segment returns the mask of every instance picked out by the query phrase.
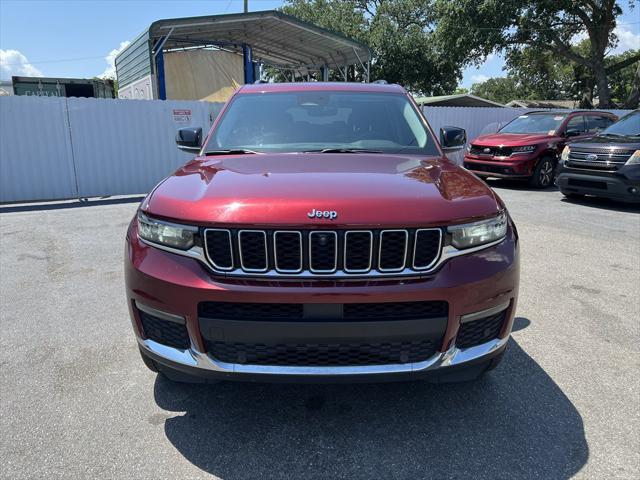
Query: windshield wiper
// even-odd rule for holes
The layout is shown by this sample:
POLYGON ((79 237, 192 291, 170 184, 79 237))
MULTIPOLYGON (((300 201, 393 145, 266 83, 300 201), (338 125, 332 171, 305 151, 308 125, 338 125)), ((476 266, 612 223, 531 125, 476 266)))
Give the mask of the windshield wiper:
POLYGON ((258 152, 252 150, 246 149, 223 149, 219 150, 205 151, 205 155, 225 155, 246 154, 257 154, 258 152))
POLYGON ((623 135, 615 133, 601 133, 597 135, 599 136, 603 136, 618 137, 623 137, 626 135, 623 135))
POLYGON ((383 153, 382 151, 378 150, 365 149, 351 148, 324 148, 326 149, 310 150, 305 151, 302 153, 383 153))

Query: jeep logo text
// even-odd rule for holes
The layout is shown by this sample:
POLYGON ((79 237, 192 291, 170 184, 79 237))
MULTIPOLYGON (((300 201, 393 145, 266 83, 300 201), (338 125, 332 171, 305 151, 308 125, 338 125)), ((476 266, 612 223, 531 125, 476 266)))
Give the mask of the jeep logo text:
POLYGON ((336 216, 338 215, 336 211, 322 211, 314 209, 311 210, 311 211, 306 214, 310 218, 318 218, 318 219, 322 218, 326 219, 333 220, 338 217, 336 216))

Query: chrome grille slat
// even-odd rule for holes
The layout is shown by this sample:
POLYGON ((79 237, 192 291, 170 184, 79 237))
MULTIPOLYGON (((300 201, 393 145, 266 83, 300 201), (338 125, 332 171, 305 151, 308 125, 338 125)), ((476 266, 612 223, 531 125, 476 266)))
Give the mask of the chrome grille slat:
POLYGON ((408 232, 405 230, 382 230, 380 234, 378 257, 378 270, 382 272, 390 272, 403 270, 406 264, 406 260, 408 245, 408 232), (400 237, 404 237, 404 242, 400 242, 400 237), (393 236, 392 240, 388 240, 390 234, 393 236), (384 240, 386 234, 387 240, 384 240))
POLYGON ((365 273, 371 270, 373 259, 373 231, 346 231, 344 237, 344 252, 343 257, 344 267, 344 271, 348 273, 365 273), (357 248, 357 241, 362 242, 364 237, 368 237, 364 244, 368 243, 368 253, 350 252, 348 247, 357 248), (351 234, 351 241, 349 241, 349 237, 351 234), (353 237, 360 237, 360 241, 358 239, 353 237))
POLYGON ((285 277, 305 279, 328 278, 388 277, 394 275, 409 276, 413 274, 423 274, 437 267, 443 252, 444 231, 440 228, 333 230, 288 230, 203 228, 204 259, 212 271, 234 277, 278 278, 285 277))
POLYGON ((205 233, 204 237, 205 241, 205 253, 208 261, 217 269, 223 271, 232 271, 234 266, 231 233, 229 229, 208 229, 205 233))
POLYGON ((238 233, 238 239, 240 263, 242 269, 248 272, 264 272, 268 270, 267 236, 265 231, 261 230, 240 230, 238 233))
POLYGON ((274 255, 274 262, 275 270, 281 273, 298 273, 302 271, 303 267, 303 243, 301 231, 275 231, 273 235, 274 255), (285 248, 290 248, 296 240, 292 240, 295 236, 297 239, 297 252, 284 252, 285 248), (292 266, 295 260, 297 260, 297 268, 286 268, 292 266), (288 246, 281 243, 282 242, 286 242, 292 244, 288 246), (282 239, 279 244, 278 238, 282 239), (277 254, 280 249, 280 256, 277 254))
POLYGON ((594 149, 576 150, 575 148, 570 150, 568 158, 565 165, 570 168, 607 171, 615 171, 624 165, 630 157, 633 152, 625 150, 614 150, 594 149), (596 158, 586 158, 590 156, 596 156, 596 158))
POLYGON ((309 233, 309 270, 314 273, 332 273, 337 270, 338 256, 338 236, 336 231, 313 231, 309 233), (327 245, 323 245, 323 239, 326 239, 327 245), (333 258, 333 263, 330 263, 331 255, 333 258), (333 266, 330 268, 325 268, 329 265, 333 266))
POLYGON ((412 267, 416 270, 426 270, 433 266, 438 260, 442 246, 442 231, 439 229, 418 229, 415 233, 413 252, 413 262, 412 267), (420 239, 427 235, 433 235, 437 237, 437 245, 435 246, 428 243, 430 239, 420 239), (435 248, 435 254, 431 252, 424 252, 425 247, 435 248))

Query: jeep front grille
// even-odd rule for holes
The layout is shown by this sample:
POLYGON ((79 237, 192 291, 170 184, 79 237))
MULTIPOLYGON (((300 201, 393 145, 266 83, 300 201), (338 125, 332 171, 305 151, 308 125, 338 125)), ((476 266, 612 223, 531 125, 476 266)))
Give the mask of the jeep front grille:
POLYGON ((443 231, 439 228, 370 230, 285 230, 215 229, 204 230, 204 244, 207 260, 212 270, 232 276, 280 277, 285 276, 297 277, 368 276, 374 275, 386 276, 399 273, 424 272, 435 265, 441 255, 443 231))

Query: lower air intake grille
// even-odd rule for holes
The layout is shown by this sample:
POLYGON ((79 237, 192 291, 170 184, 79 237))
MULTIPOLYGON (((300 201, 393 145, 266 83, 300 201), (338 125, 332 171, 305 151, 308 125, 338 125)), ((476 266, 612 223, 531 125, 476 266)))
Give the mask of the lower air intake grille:
MULTIPOLYGON (((342 304, 342 313, 331 317, 326 320, 339 321, 386 321, 420 319, 429 319, 447 317, 448 313, 448 302, 435 301, 409 302, 355 303, 342 304)), ((298 303, 247 303, 225 302, 201 302, 198 307, 198 316, 202 318, 226 320, 273 321, 304 321, 305 315, 305 305, 298 303)), ((313 318, 317 321, 318 317, 316 313, 313 318)), ((307 313, 309 313, 309 305, 307 305, 307 313)))
POLYGON ((274 303, 246 303, 224 302, 201 302, 199 305, 199 317, 207 318, 237 320, 301 320, 303 316, 303 304, 274 303))
POLYGON ((444 301, 427 301, 423 302, 397 302, 375 303, 352 303, 344 304, 344 319, 349 321, 364 320, 392 320, 415 319, 422 319, 442 317, 446 317, 448 313, 448 304, 444 301))
POLYGON ((154 341, 167 346, 184 350, 190 348, 190 342, 186 326, 173 322, 157 318, 142 311, 138 310, 144 333, 147 339, 154 341))
POLYGON ((417 362, 426 360, 435 354, 437 350, 437 342, 430 340, 363 344, 270 344, 272 345, 244 343, 206 342, 207 350, 211 356, 223 362, 258 365, 301 366, 354 366, 396 364, 417 362))
POLYGON ((494 339, 498 338, 506 317, 506 311, 501 312, 491 316, 468 322, 462 324, 458 333, 455 345, 459 348, 468 348, 482 344, 494 339))

